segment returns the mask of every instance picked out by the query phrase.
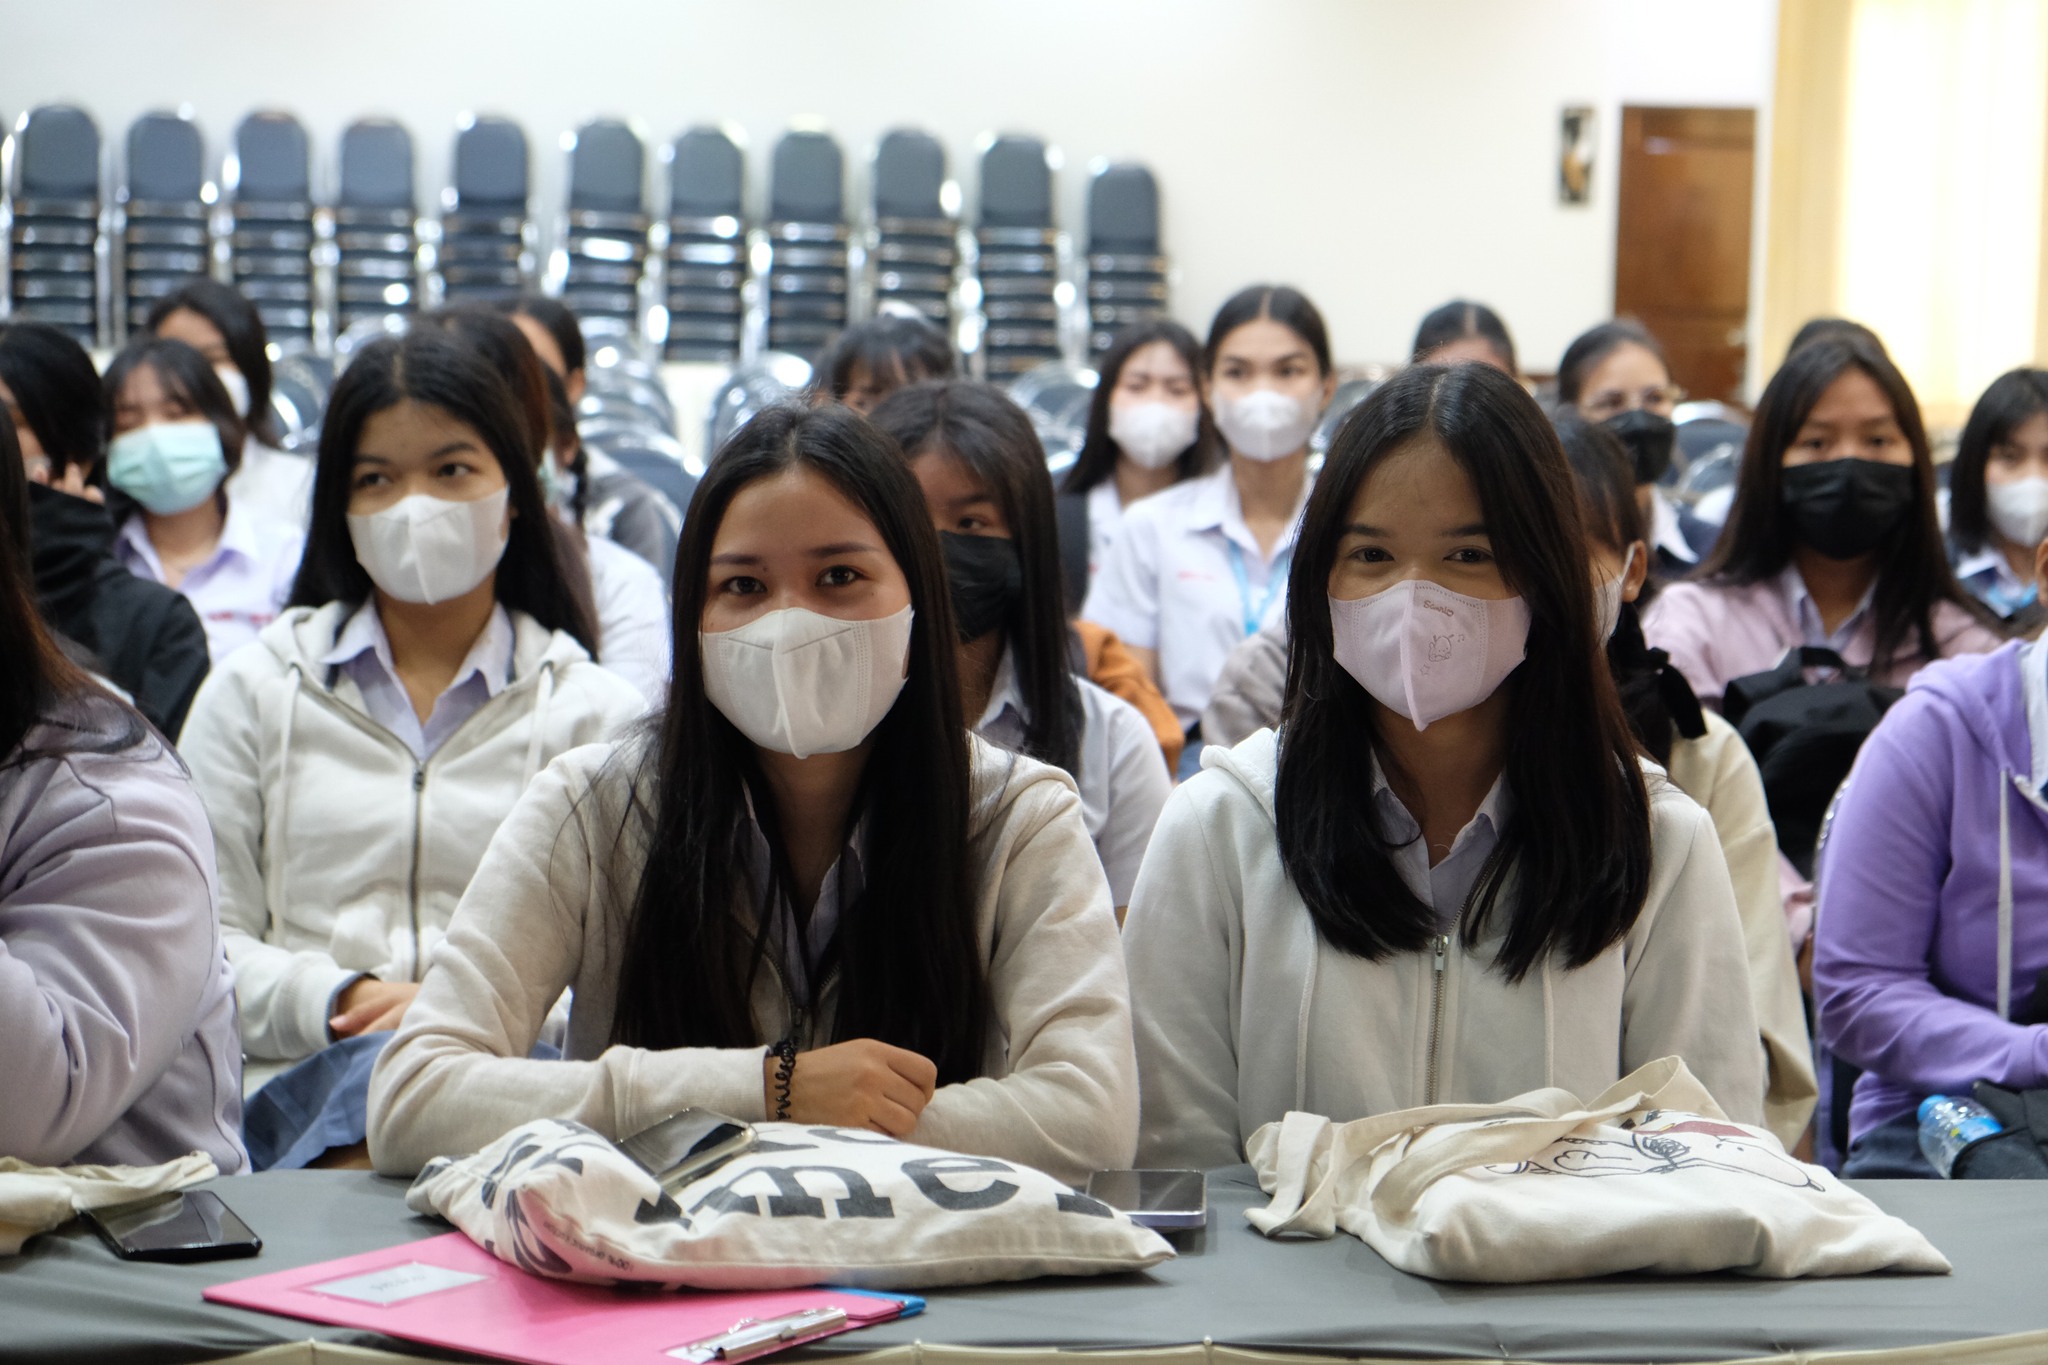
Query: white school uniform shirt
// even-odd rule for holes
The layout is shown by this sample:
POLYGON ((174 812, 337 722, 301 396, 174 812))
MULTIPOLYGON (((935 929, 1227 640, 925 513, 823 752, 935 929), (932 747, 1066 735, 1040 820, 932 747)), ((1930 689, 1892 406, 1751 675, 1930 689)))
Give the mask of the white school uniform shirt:
POLYGON ((278 450, 251 437, 246 439, 240 463, 225 485, 231 505, 238 502, 269 517, 305 530, 309 522, 315 461, 307 456, 278 450))
POLYGON ((1698 563, 1698 555, 1686 539, 1682 529, 1678 509, 1664 490, 1660 488, 1652 490, 1651 504, 1650 549, 1653 554, 1661 549, 1681 563, 1691 565, 1698 563))
POLYGON ((591 535, 584 538, 599 628, 598 663, 637 687, 653 708, 666 703, 671 671, 671 630, 668 598, 659 572, 634 552, 601 536, 591 535))
POLYGON ((396 671, 392 650, 373 597, 355 611, 320 662, 341 668, 357 685, 369 716, 399 739, 423 763, 460 725, 509 684, 513 662, 515 634, 508 612, 498 604, 424 723, 420 720, 396 671))
POLYGON ((2008 619, 2038 601, 2038 585, 2020 579, 2013 571, 2007 558, 1989 543, 1975 552, 1956 556, 1954 563, 1954 573, 1960 583, 2001 618, 2008 619))
MULTIPOLYGON (((288 599, 304 548, 303 527, 279 520, 230 499, 220 541, 211 557, 187 571, 177 589, 191 601, 205 628, 211 661, 216 664, 236 649, 253 641, 278 615, 288 599)), ((163 584, 166 577, 159 557, 149 538, 141 512, 125 520, 115 540, 115 555, 130 572, 163 584)))
MULTIPOLYGON (((1114 905, 1127 906, 1155 823, 1173 785, 1150 724, 1133 706, 1091 682, 1075 678, 1082 704, 1083 728, 1075 778, 1081 798, 1084 822, 1109 882, 1114 905)), ((1012 654, 1004 649, 987 707, 973 728, 980 738, 1021 753, 1029 717, 1019 690, 1012 654)))
POLYGON ((1091 585, 1080 616, 1117 634, 1125 643, 1158 653, 1160 688, 1185 728, 1199 719, 1228 656, 1244 639, 1284 613, 1287 580, 1301 512, 1314 482, 1305 478, 1299 505, 1270 554, 1262 552, 1245 522, 1229 464, 1210 475, 1182 482, 1123 509, 1122 528, 1091 585))
POLYGON ((1091 582, 1105 560, 1121 528, 1124 508, 1114 477, 1110 477, 1090 489, 1086 496, 1086 504, 1089 534, 1089 554, 1088 567, 1091 582))

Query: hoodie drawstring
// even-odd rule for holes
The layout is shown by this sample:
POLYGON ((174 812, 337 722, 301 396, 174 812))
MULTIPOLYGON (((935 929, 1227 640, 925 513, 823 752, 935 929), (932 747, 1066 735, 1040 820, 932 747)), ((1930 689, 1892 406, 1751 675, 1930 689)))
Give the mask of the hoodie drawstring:
POLYGON ((1306 1077, 1311 1013, 1320 964, 1320 933, 1309 918, 1304 915, 1303 922, 1307 925, 1310 962, 1305 976, 1298 1018, 1295 1067, 1294 1111, 1306 1112, 1306 1077))
POLYGON ((276 944, 280 939, 280 919, 288 884, 286 865, 288 858, 287 830, 290 786, 289 771, 296 703, 305 676, 300 663, 289 664, 287 678, 289 685, 285 702, 279 749, 276 814, 273 829, 267 833, 265 850, 267 927, 266 940, 276 944))
POLYGON ((532 725, 521 788, 525 789, 536 775, 540 765, 546 723, 553 692, 555 665, 551 660, 541 665, 532 725))
POLYGON ((1997 929, 1997 971, 1996 998, 1998 1015, 2003 1020, 2010 1021, 2011 970, 2014 905, 2012 887, 2009 804, 2012 775, 2000 772, 1999 839, 2000 860, 1997 929))
POLYGON ((1541 962, 1541 977, 1543 996, 1544 1036, 1544 1087, 1549 1088, 1555 1086, 1554 1061, 1555 1054, 1554 1037, 1554 1020, 1552 971, 1550 955, 1546 953, 1541 962))

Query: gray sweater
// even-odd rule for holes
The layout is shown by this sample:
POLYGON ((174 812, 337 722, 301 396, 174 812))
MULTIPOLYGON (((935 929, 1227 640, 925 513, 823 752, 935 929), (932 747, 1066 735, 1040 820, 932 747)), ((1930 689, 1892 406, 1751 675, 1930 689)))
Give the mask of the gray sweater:
POLYGON ((0 1040, 0 1153, 40 1164, 157 1164, 195 1150, 208 1154, 224 1174, 242 1171, 240 1055, 231 978, 218 922, 214 846, 204 810, 176 756, 152 733, 110 754, 90 751, 119 741, 114 708, 88 703, 33 729, 0 770, 0 1040))

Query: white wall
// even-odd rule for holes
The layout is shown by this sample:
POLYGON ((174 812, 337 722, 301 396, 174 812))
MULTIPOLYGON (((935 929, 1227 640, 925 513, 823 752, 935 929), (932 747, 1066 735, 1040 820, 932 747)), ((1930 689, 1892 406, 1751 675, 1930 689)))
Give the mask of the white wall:
POLYGON ((1499 307, 1534 369, 1549 369, 1568 339, 1611 307, 1618 107, 1623 103, 1764 105, 1776 0, 866 0, 343 0, 322 4, 252 0, 0 0, 0 116, 58 98, 84 103, 112 138, 148 108, 190 104, 218 155, 233 124, 253 106, 286 106, 307 122, 324 152, 351 118, 381 112, 407 121, 419 141, 424 185, 441 183, 454 121, 463 110, 511 113, 534 138, 541 205, 555 203, 563 168, 554 136, 595 113, 625 113, 657 140, 699 120, 727 120, 746 129, 758 165, 792 116, 822 117, 857 158, 890 125, 920 124, 945 140, 971 200, 970 152, 984 130, 1035 131, 1063 149, 1065 221, 1078 224, 1086 164, 1096 156, 1145 159, 1162 181, 1167 247, 1179 266, 1175 311, 1197 329, 1234 287, 1260 278, 1297 282, 1326 309, 1340 360, 1398 360, 1422 311, 1457 294, 1499 307), (1554 192, 1558 110, 1569 103, 1598 107, 1603 147, 1590 206, 1561 207, 1554 192))

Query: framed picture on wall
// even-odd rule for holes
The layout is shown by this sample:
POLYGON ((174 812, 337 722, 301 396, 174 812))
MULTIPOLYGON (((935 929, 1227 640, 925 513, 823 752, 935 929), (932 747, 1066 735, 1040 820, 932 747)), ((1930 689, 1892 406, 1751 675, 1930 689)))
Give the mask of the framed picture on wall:
POLYGON ((1588 204, 1595 156, 1595 110, 1589 106, 1566 106, 1560 113, 1559 201, 1568 205, 1588 204))

